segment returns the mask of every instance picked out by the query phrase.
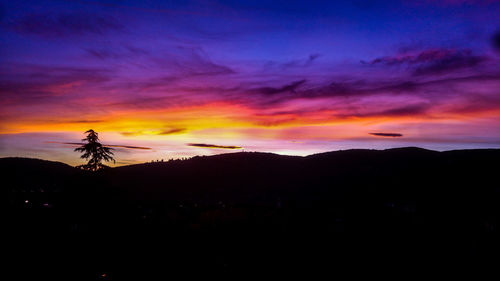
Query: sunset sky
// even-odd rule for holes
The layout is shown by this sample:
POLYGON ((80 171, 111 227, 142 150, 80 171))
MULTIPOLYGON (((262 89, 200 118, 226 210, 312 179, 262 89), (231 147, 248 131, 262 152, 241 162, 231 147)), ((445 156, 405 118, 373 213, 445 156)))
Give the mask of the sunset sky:
POLYGON ((261 151, 295 155, 304 155, 333 150, 356 148, 378 149, 411 146, 440 150, 471 148, 500 148, 500 1, 445 0, 387 1, 113 1, 7 1, 1 0, 0 8, 0 157, 19 156, 61 161, 73 165, 83 162, 73 150, 87 129, 97 130, 103 144, 114 145, 117 165, 165 159, 241 151, 261 151))

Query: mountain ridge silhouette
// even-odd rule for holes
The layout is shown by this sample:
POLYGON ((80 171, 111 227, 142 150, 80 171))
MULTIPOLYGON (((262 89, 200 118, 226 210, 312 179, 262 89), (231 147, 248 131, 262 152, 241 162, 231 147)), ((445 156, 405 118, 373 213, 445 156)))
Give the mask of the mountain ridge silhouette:
MULTIPOLYGON (((231 161, 238 160, 255 159, 255 158, 263 160, 265 156, 276 159, 314 159, 326 157, 337 157, 354 156, 358 157, 367 156, 384 156, 399 153, 398 157, 405 156, 410 156, 425 153, 429 155, 446 154, 460 154, 477 153, 496 152, 500 150, 495 148, 473 149, 461 149, 438 151, 416 147, 397 147, 399 148, 380 149, 351 149, 330 151, 312 154, 304 156, 288 155, 279 154, 268 152, 235 152, 212 155, 205 155, 195 156, 184 159, 174 159, 165 161, 137 163, 113 167, 109 169, 120 169, 133 167, 137 167, 145 165, 151 166, 158 165, 164 165, 172 161, 191 161, 200 159, 200 158, 208 160, 215 159, 220 160, 222 159, 231 161)), ((36 163, 40 164, 56 163, 75 168, 75 167, 60 161, 37 158, 25 157, 0 157, 0 165, 5 165, 6 168, 9 165, 27 165, 32 166, 36 163)))
POLYGON ((303 157, 251 152, 242 152, 117 167, 91 173, 62 163, 34 159, 0 158, 0 173, 4 184, 0 190, 6 197, 7 216, 3 223, 8 242, 5 248, 11 268, 35 278, 59 276, 63 280, 92 280, 105 274, 116 280, 156 280, 169 277, 173 273, 185 274, 194 268, 205 274, 232 276, 255 272, 293 273, 298 269, 329 274, 340 271, 348 266, 359 267, 372 266, 393 270, 394 266, 406 266, 420 271, 425 261, 441 265, 443 260, 454 262, 496 261, 500 250, 500 187, 496 184, 500 157, 500 149, 460 150, 440 152, 416 148, 400 148, 384 150, 347 150, 322 153, 303 157))

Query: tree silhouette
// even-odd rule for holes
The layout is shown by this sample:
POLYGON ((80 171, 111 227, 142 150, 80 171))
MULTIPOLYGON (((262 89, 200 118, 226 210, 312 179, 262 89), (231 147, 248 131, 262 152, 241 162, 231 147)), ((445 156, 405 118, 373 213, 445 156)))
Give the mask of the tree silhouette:
POLYGON ((91 171, 96 171, 108 167, 102 163, 103 160, 107 162, 111 161, 115 162, 113 156, 112 148, 103 146, 99 141, 98 133, 91 129, 86 131, 87 135, 82 141, 88 142, 82 145, 82 146, 75 149, 76 152, 81 152, 83 153, 80 158, 88 160, 88 163, 83 165, 78 166, 78 168, 91 171))

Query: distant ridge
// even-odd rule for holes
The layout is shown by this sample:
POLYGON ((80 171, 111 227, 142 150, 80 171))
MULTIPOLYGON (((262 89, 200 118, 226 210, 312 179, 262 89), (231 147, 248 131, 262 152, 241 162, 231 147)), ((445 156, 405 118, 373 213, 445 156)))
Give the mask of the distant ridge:
POLYGON ((0 166, 5 172, 5 170, 9 171, 18 169, 19 168, 26 168, 33 169, 41 171, 43 170, 56 169, 65 170, 69 171, 75 169, 75 168, 67 164, 62 162, 46 160, 35 158, 11 157, 0 158, 0 166))
POLYGON ((5 158, 0 158, 0 174, 2 178, 7 185, 16 187, 25 186, 38 187, 57 186, 62 187, 64 182, 68 180, 73 176, 81 173, 81 170, 61 162, 50 161, 32 158, 9 157, 5 158))
MULTIPOLYGON (((274 159, 279 159, 283 160, 288 159, 312 159, 334 157, 342 157, 380 156, 397 155, 401 157, 420 155, 431 155, 446 154, 450 155, 495 153, 500 151, 500 149, 463 149, 443 151, 438 151, 415 147, 402 147, 398 148, 392 148, 380 150, 376 149, 352 149, 340 150, 317 153, 305 156, 285 155, 268 152, 238 152, 201 156, 196 156, 186 159, 177 159, 158 162, 149 162, 126 165, 111 168, 114 169, 120 169, 128 167, 150 166, 163 165, 172 162, 195 161, 245 161, 250 160, 254 161, 274 159)), ((13 157, 4 157, 0 159, 0 166, 3 165, 14 168, 20 165, 26 165, 33 168, 39 166, 44 166, 69 170, 74 167, 62 162, 35 158, 13 157)))

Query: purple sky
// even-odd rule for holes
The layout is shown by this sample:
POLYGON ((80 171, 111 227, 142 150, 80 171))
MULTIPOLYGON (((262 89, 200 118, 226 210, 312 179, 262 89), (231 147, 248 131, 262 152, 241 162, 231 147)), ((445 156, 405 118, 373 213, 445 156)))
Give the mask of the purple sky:
POLYGON ((0 156, 25 156, 64 161, 75 165, 81 162, 72 150, 87 129, 97 130, 104 143, 128 147, 116 147, 118 165, 161 159, 246 150, 302 155, 324 151, 351 148, 380 148, 416 146, 440 150, 467 148, 500 147, 500 1, 494 1, 114 1, 0 1, 0 156), (151 148, 138 149, 129 146, 151 148))

